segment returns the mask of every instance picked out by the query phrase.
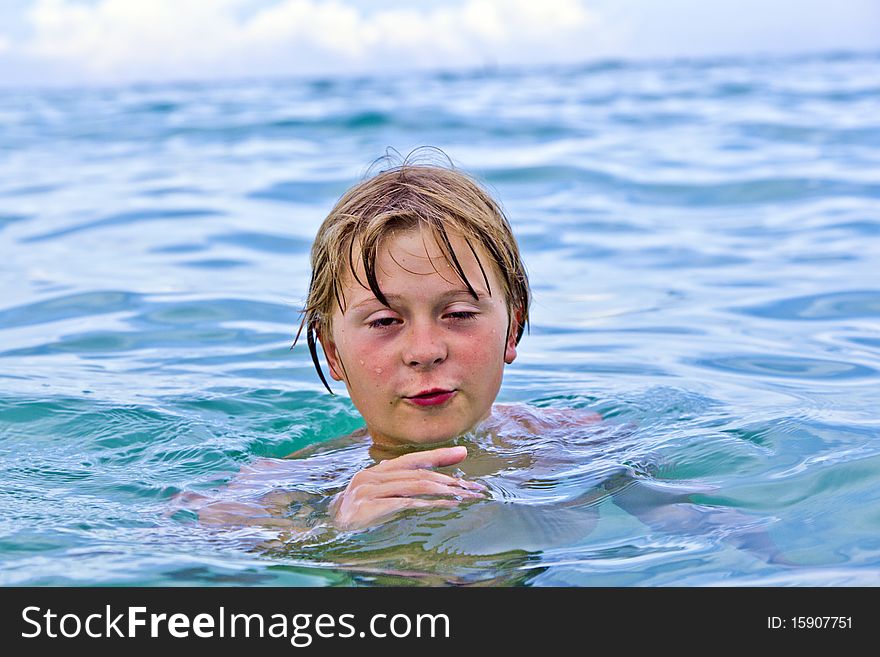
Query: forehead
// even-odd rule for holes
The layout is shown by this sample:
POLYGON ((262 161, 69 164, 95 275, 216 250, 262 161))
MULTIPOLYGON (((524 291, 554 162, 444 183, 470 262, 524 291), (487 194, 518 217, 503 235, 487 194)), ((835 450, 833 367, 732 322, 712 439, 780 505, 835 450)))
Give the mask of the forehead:
MULTIPOLYGON (((441 291, 459 288, 466 288, 448 254, 441 244, 442 238, 432 229, 425 226, 391 231, 379 243, 375 260, 375 277, 379 287, 384 292, 392 292, 391 288, 401 284, 409 284, 441 291)), ((492 294, 498 289, 497 268, 482 246, 467 239, 457 231, 450 229, 447 233, 449 247, 473 289, 479 293, 492 294)), ((347 303, 357 302, 374 296, 369 286, 359 244, 355 242, 352 248, 352 261, 354 273, 346 268, 342 286, 347 303)))

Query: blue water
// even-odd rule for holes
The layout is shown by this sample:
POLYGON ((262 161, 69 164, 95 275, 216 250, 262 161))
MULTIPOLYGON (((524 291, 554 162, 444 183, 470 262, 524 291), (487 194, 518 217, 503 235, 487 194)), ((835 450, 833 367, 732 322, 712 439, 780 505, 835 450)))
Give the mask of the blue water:
POLYGON ((880 585, 880 77, 880 54, 837 54, 793 58, 705 60, 378 77, 5 92, 0 101, 0 583, 4 585, 336 585, 474 583, 541 585, 880 585), (411 513, 369 532, 349 535, 320 527, 307 539, 261 527, 210 525, 176 502, 188 496, 246 501, 273 491, 292 518, 370 459, 362 448, 331 448, 311 460, 282 462, 284 476, 248 482, 240 475, 306 446, 321 446, 361 425, 342 388, 331 398, 318 381, 305 348, 290 349, 309 275, 307 251, 318 226, 337 197, 390 145, 402 153, 422 144, 437 146, 486 183, 503 204, 518 235, 535 294, 531 329, 506 375, 499 402, 598 411, 604 423, 572 431, 560 428, 497 449, 479 436, 465 437, 493 498, 448 512, 411 513))

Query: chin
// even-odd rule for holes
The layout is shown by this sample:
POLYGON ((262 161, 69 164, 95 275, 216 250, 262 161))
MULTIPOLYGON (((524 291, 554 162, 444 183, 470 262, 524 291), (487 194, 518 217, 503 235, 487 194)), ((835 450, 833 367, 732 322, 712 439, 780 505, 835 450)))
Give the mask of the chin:
POLYGON ((411 436, 410 440, 415 443, 422 444, 443 443, 451 440, 467 432, 470 429, 466 427, 438 427, 430 429, 422 427, 420 431, 414 431, 408 435, 411 436))

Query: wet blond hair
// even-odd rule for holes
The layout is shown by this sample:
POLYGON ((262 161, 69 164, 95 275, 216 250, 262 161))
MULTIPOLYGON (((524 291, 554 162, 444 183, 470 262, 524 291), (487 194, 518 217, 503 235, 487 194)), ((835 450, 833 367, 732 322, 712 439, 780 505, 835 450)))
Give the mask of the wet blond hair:
POLYGON ((315 341, 329 336, 334 305, 345 313, 345 301, 341 286, 349 273, 357 283, 371 291, 382 304, 389 305, 377 282, 376 259, 383 240, 394 232, 418 228, 431 229, 445 258, 475 300, 478 296, 467 277, 449 239, 450 230, 462 236, 476 259, 490 296, 495 292, 490 287, 484 264, 478 256, 475 245, 481 246, 496 268, 507 305, 510 322, 516 322, 516 341, 518 345, 527 324, 531 296, 527 275, 509 223, 500 207, 474 179, 452 166, 404 162, 357 183, 340 198, 320 227, 311 250, 312 275, 299 329, 294 345, 305 327, 308 346, 317 372, 325 387, 333 394, 319 364, 315 341), (355 266, 356 258, 360 260, 367 281, 360 280, 355 266))

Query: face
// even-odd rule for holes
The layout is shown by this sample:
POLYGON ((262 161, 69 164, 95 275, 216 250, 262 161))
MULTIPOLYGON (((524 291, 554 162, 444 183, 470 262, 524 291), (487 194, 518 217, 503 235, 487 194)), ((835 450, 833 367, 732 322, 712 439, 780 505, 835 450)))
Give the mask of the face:
MULTIPOLYGON (((507 305, 494 266, 482 249, 475 245, 491 288, 491 297, 476 259, 463 237, 450 233, 450 240, 459 261, 478 298, 474 299, 443 255, 430 229, 412 229, 388 236, 381 245, 376 260, 376 280, 391 306, 387 307, 349 275, 344 285, 345 313, 336 307, 332 321, 332 336, 321 336, 332 378, 345 383, 353 402, 364 418, 373 441, 383 445, 426 444, 448 440, 466 432, 488 416, 501 384, 504 364, 513 362, 516 356, 516 322, 510 322, 507 305)), ((367 280, 361 269, 357 277, 367 280)))

